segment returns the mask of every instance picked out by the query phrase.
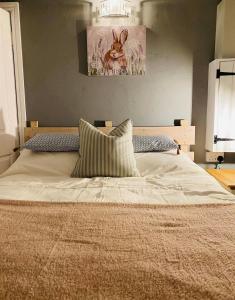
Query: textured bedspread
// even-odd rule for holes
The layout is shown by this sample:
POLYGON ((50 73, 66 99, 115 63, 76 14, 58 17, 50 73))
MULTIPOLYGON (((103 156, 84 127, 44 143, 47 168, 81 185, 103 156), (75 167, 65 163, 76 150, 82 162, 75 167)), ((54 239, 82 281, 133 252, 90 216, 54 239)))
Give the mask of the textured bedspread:
POLYGON ((192 206, 156 206, 112 204, 58 204, 13 202, 1 201, 0 206, 0 299, 175 299, 235 299, 235 205, 230 204, 224 205, 216 204, 192 206))

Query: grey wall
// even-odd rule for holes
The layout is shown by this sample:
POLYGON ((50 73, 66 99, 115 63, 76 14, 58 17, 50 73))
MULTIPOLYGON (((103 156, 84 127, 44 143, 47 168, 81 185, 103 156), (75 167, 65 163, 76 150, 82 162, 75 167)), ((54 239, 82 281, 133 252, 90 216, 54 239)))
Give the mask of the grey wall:
POLYGON ((219 0, 166 0, 144 1, 142 5, 142 23, 147 26, 147 75, 142 77, 103 77, 95 78, 86 76, 86 39, 85 30, 91 21, 90 9, 88 4, 83 4, 79 1, 67 0, 20 0, 26 96, 27 116, 28 120, 39 120, 41 125, 77 125, 80 116, 92 122, 98 119, 112 119, 115 124, 130 116, 136 126, 161 125, 172 125, 174 118, 181 118, 192 119, 192 123, 197 126, 197 144, 195 148, 197 161, 204 161, 205 128, 206 116, 208 63, 213 60, 216 17, 216 7, 219 0))

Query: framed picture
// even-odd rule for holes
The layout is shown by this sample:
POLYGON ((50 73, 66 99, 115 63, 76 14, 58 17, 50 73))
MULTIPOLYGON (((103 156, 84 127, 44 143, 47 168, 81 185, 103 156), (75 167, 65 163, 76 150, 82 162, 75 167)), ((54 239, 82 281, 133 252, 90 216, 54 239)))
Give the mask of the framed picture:
POLYGON ((95 26, 89 26, 87 29, 87 38, 88 60, 88 75, 91 76, 138 75, 144 75, 146 71, 146 30, 145 26, 122 26, 118 27, 102 26, 99 27, 95 26))

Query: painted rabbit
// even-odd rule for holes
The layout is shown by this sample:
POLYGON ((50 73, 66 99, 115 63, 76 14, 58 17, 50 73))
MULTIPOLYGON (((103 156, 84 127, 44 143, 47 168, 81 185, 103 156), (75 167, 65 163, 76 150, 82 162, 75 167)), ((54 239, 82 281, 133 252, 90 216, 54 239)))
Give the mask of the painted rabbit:
POLYGON ((113 45, 112 43, 111 48, 105 55, 103 61, 103 65, 105 69, 108 72, 112 71, 111 72, 119 74, 125 74, 127 71, 127 61, 123 47, 128 37, 128 30, 126 29, 122 30, 119 36, 119 38, 117 33, 114 29, 112 30, 113 36, 113 45))

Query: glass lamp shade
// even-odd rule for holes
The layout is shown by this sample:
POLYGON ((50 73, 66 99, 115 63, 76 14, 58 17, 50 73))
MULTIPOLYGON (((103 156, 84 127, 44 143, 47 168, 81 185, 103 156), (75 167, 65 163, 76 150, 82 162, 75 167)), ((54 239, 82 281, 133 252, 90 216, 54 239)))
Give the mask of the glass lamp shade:
POLYGON ((99 16, 102 17, 129 17, 131 14, 131 5, 130 0, 100 0, 99 9, 99 16))

